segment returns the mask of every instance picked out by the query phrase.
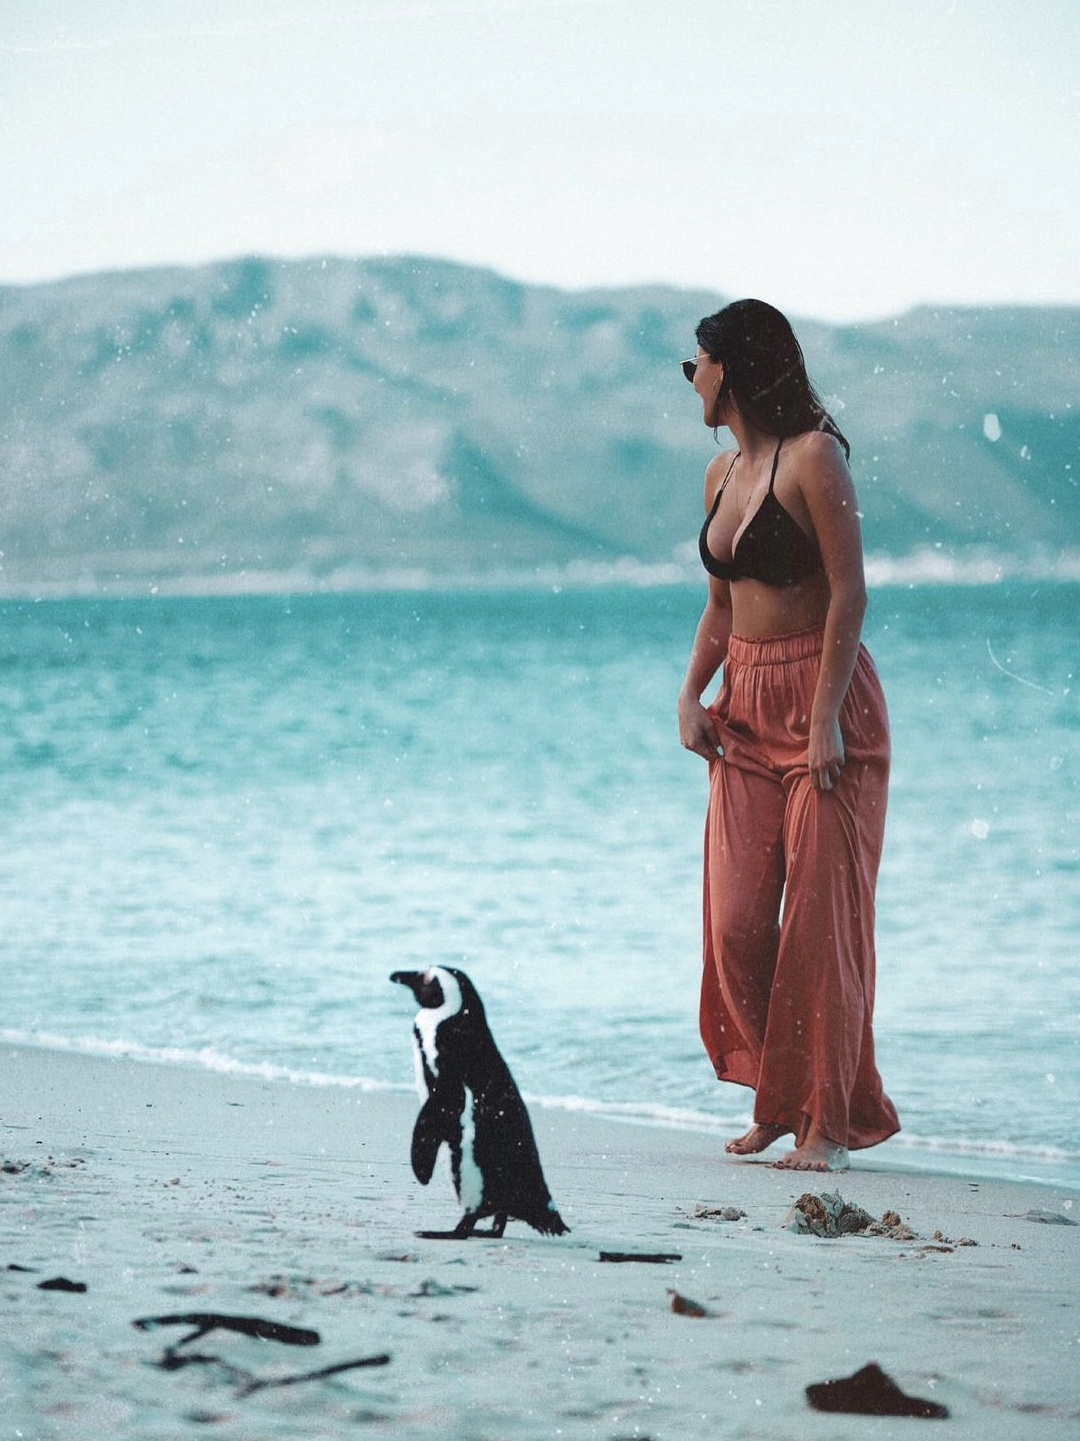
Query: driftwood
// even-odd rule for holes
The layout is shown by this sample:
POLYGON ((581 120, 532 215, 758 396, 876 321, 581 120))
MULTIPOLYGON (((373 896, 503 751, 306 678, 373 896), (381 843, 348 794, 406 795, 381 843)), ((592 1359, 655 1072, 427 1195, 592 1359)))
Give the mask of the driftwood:
POLYGON ((58 1276, 37 1284, 37 1289, 48 1291, 56 1291, 80 1294, 86 1293, 88 1289, 86 1283, 73 1281, 65 1277, 58 1276))
POLYGON ((289 1386, 309 1381, 322 1379, 354 1369, 389 1365, 391 1358, 387 1352, 339 1363, 314 1371, 265 1380, 254 1379, 241 1386, 239 1395, 245 1395, 263 1389, 289 1386))
POLYGON ((264 1389, 279 1388, 327 1378, 355 1369, 388 1365, 391 1359, 389 1354, 381 1353, 338 1363, 312 1371, 271 1378, 262 1378, 215 1355, 180 1349, 217 1329, 226 1329, 255 1338, 299 1346, 319 1345, 321 1339, 318 1332, 259 1318, 207 1312, 192 1312, 136 1319, 132 1324, 138 1329, 148 1331, 167 1326, 182 1325, 195 1328, 172 1346, 166 1347, 156 1366, 168 1372, 194 1365, 212 1365, 217 1367, 237 1386, 237 1395, 242 1397, 264 1389))
POLYGON ((624 1263, 631 1262, 660 1264, 682 1261, 681 1253, 633 1253, 600 1251, 599 1260, 603 1262, 624 1263))
POLYGON ((132 1323, 136 1328, 147 1331, 174 1325, 186 1325, 196 1328, 176 1343, 176 1347, 185 1346, 215 1329, 224 1328, 257 1338, 301 1346, 318 1345, 321 1339, 318 1332, 290 1326, 258 1318, 206 1312, 193 1312, 137 1319, 132 1323))

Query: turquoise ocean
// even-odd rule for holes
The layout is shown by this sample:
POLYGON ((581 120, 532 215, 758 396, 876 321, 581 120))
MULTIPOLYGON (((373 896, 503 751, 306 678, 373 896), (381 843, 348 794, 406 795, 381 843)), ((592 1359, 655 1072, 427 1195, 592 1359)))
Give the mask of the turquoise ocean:
MULTIPOLYGON (((410 997, 387 981, 390 970, 442 962, 467 968, 483 995, 497 1040, 531 1101, 698 1129, 713 1146, 748 1117, 748 1092, 717 1084, 696 1035, 705 764, 678 747, 673 704, 704 591, 680 585, 266 598, 5 602, 0 607, 0 978, 0 1039, 269 1076, 291 1084, 411 1087, 410 997)), ((891 704, 894 764, 886 848, 879 888, 877 1036, 880 1068, 905 1130, 876 1155, 885 1160, 1080 1185, 1080 690, 1077 686, 1080 585, 1013 583, 874 588, 865 632, 891 704)))

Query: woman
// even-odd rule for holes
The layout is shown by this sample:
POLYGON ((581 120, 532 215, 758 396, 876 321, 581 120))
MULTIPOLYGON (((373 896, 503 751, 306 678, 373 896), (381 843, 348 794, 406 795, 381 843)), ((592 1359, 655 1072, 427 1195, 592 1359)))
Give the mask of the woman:
POLYGON ((719 1077, 755 1089, 754 1125, 725 1148, 739 1157, 763 1151, 782 1135, 793 1132, 796 1146, 777 1165, 820 1172, 846 1169, 849 1150, 878 1144, 899 1128, 876 1068, 871 1025, 874 989, 874 894, 884 828, 889 761, 888 721, 878 677, 860 638, 866 600, 857 502, 847 462, 849 448, 809 381, 800 347, 784 315, 759 300, 741 300, 699 323, 697 355, 682 366, 702 402, 705 425, 730 429, 738 448, 718 455, 706 469, 701 553, 710 584, 679 699, 680 742, 709 762, 710 790, 705 836, 704 959, 700 1022, 703 1041, 719 1077), (722 665, 723 685, 708 709, 700 698, 722 665))

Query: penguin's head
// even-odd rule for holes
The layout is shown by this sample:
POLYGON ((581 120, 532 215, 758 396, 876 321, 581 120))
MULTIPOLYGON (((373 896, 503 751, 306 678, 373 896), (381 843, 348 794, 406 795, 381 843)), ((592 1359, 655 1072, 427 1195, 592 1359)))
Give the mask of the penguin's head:
POLYGON ((425 971, 400 971, 392 973, 389 979, 393 983, 405 985, 411 990, 421 1008, 436 1009, 444 1004, 446 997, 444 989, 439 980, 439 968, 430 968, 425 971))
POLYGON ((479 996, 467 975, 462 971, 453 968, 435 966, 423 971, 400 971, 390 974, 390 982, 408 986, 422 1009, 447 1009, 455 1014, 483 1019, 484 1011, 479 996))

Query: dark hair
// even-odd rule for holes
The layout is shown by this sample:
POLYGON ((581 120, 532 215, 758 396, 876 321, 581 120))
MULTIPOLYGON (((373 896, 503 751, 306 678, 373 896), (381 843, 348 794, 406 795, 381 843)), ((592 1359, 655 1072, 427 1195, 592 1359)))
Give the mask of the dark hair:
POLYGON ((743 415, 753 424, 770 434, 787 437, 818 428, 834 436, 850 456, 850 447, 809 380, 801 347, 786 317, 774 307, 755 298, 735 301, 700 322, 695 332, 698 343, 711 358, 724 364, 724 379, 719 394, 721 398, 730 391, 743 415))

